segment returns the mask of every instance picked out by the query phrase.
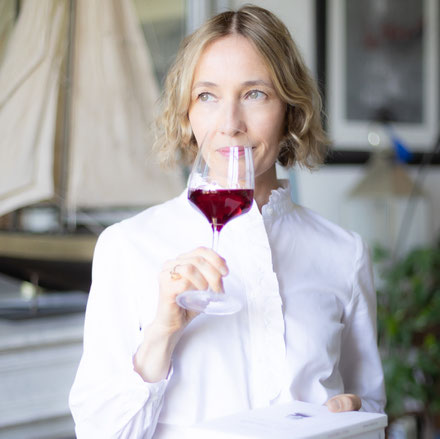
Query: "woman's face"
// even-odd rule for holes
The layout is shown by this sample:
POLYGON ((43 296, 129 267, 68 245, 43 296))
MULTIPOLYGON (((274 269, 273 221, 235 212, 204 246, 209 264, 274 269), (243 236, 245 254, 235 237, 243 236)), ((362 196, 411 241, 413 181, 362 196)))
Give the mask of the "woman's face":
POLYGON ((274 167, 279 151, 279 144, 284 131, 286 105, 278 96, 272 83, 270 74, 261 57, 250 41, 240 35, 231 35, 219 39, 207 46, 200 58, 196 67, 192 86, 189 119, 195 137, 199 145, 208 133, 215 131, 215 135, 236 137, 237 142, 241 141, 244 133, 252 144, 256 177, 261 177, 274 167))

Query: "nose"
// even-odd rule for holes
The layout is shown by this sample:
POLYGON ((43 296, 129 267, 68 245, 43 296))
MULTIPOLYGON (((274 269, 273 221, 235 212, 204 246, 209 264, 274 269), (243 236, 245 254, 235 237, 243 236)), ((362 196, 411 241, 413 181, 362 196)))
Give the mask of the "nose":
POLYGON ((219 129, 222 134, 230 136, 234 136, 238 134, 246 131, 246 125, 244 119, 244 113, 241 107, 239 102, 235 99, 229 99, 231 100, 226 100, 222 103, 222 107, 219 115, 219 119, 218 123, 219 129))

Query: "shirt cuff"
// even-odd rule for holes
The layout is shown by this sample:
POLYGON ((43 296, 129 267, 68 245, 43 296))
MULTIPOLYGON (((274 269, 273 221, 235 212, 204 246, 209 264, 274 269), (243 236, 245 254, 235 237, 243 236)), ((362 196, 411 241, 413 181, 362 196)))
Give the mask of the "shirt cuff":
POLYGON ((173 367, 171 364, 167 377, 157 382, 152 382, 154 383, 143 381, 141 376, 137 374, 142 383, 142 385, 145 391, 149 395, 152 400, 156 400, 161 399, 173 374, 173 367))

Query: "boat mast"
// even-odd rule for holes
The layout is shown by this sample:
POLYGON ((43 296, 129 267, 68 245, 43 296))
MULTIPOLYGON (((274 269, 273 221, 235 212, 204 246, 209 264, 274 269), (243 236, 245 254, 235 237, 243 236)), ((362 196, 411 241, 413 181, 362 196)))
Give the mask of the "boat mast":
POLYGON ((59 158, 59 192, 58 196, 59 218, 59 224, 60 232, 65 232, 67 229, 74 228, 75 225, 69 220, 69 209, 67 205, 67 191, 68 177, 69 157, 71 133, 72 92, 73 84, 74 55, 75 42, 76 0, 69 0, 69 13, 68 38, 66 70, 66 75, 64 84, 65 92, 63 115, 63 132, 62 141, 59 158))

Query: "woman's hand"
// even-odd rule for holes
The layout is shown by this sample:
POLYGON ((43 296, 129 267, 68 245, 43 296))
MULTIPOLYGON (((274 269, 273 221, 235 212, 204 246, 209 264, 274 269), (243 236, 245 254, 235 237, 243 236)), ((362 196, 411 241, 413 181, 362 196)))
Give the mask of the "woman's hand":
POLYGON ((341 394, 335 396, 328 400, 325 404, 329 409, 332 413, 333 412, 358 411, 362 405, 361 400, 357 395, 353 394, 341 394))
POLYGON ((157 314, 154 323, 170 333, 174 333, 178 332, 186 326, 198 313, 186 310, 180 307, 176 302, 176 297, 182 292, 193 289, 198 290, 204 290, 210 287, 214 292, 223 293, 223 288, 222 277, 228 274, 228 269, 225 260, 212 250, 204 247, 200 247, 188 253, 166 262, 163 267, 159 277, 159 282, 160 294, 157 314))
POLYGON ((228 274, 228 270, 225 260, 211 249, 201 247, 165 263, 159 276, 159 301, 155 319, 148 327, 144 328, 144 339, 133 359, 134 369, 146 382, 157 382, 166 377, 170 367, 172 353, 182 334, 183 330, 198 313, 181 308, 176 302, 176 297, 182 292, 193 289, 198 290, 203 290, 209 287, 215 292, 222 293, 223 289, 222 277, 228 274))

